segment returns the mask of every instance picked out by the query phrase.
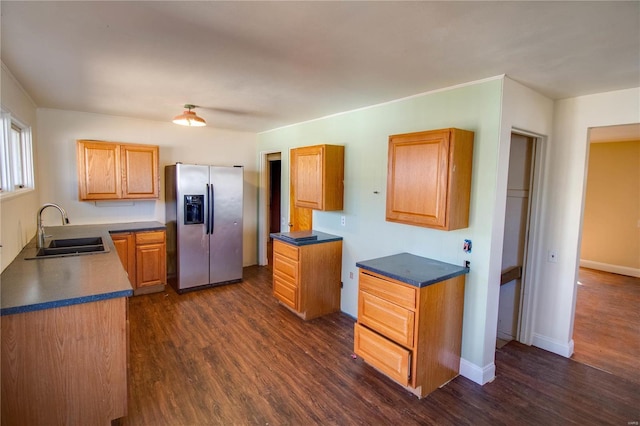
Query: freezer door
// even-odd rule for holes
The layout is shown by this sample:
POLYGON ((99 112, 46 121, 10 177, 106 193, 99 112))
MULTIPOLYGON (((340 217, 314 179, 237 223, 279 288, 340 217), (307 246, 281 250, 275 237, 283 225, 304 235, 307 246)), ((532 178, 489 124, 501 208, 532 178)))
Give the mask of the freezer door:
POLYGON ((242 279, 243 241, 242 231, 243 227, 243 169, 239 167, 224 167, 210 166, 210 180, 212 194, 210 196, 213 200, 210 242, 210 283, 220 283, 242 279))
POLYGON ((177 288, 181 290, 209 284, 209 237, 206 233, 208 222, 206 217, 203 223, 184 223, 188 222, 201 222, 188 219, 189 212, 185 212, 185 201, 204 200, 204 211, 206 215, 208 208, 207 187, 209 183, 209 166, 198 165, 176 164, 176 185, 177 267, 177 288))

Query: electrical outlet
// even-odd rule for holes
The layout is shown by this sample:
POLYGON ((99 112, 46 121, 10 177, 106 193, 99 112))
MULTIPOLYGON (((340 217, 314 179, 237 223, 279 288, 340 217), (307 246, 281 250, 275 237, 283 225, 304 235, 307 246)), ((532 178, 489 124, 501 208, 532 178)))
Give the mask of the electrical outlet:
POLYGON ((343 214, 341 217, 341 226, 346 226, 346 218, 343 214))
POLYGON ((556 263, 557 261, 557 256, 558 258, 557 251, 555 250, 549 250, 548 253, 548 257, 547 261, 551 263, 556 263))

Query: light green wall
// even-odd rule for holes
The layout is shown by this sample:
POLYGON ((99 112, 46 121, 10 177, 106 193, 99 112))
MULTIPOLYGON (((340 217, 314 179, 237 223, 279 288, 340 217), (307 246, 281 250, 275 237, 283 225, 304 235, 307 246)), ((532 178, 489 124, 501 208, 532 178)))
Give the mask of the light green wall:
POLYGON ((345 210, 340 212, 314 212, 314 229, 343 237, 342 294, 342 310, 353 317, 357 316, 357 271, 355 262, 402 252, 407 252, 461 265, 467 260, 471 260, 471 271, 467 277, 463 339, 463 358, 481 368, 485 362, 482 356, 487 306, 487 284, 492 217, 494 208, 502 91, 502 78, 426 94, 270 131, 258 135, 258 151, 282 151, 282 213, 288 218, 289 148, 326 143, 345 145, 345 210), (455 127, 475 131, 470 222, 469 228, 449 232, 393 223, 385 221, 386 174, 388 136, 392 134, 443 128, 455 127), (473 252, 466 255, 462 249, 464 239, 473 239, 473 252), (339 225, 342 214, 346 217, 346 226, 339 225))

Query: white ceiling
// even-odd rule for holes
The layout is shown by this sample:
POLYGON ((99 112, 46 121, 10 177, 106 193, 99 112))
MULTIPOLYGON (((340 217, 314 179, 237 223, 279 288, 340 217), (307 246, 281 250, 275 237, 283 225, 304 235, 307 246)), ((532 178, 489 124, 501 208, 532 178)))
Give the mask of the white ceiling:
POLYGON ((504 74, 554 99, 640 86, 640 1, 629 2, 525 2, 462 2, 276 1, 248 2, 242 1, 34 2, 1 0, 1 60, 40 107, 53 108, 168 121, 188 102, 199 106, 197 111, 211 126, 257 132, 467 82, 504 74))

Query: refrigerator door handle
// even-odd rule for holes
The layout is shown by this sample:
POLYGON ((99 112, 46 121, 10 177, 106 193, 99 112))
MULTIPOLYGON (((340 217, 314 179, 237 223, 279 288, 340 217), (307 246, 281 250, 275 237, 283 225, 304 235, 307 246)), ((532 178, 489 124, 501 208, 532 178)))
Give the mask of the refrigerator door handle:
POLYGON ((210 186, 210 194, 211 204, 209 205, 210 217, 210 234, 213 234, 214 230, 214 187, 212 183, 210 186))
POLYGON ((206 234, 210 234, 210 227, 209 216, 208 212, 210 211, 211 207, 211 201, 209 188, 209 184, 206 184, 206 198, 207 196, 206 205, 207 205, 206 214, 205 220, 206 234))

